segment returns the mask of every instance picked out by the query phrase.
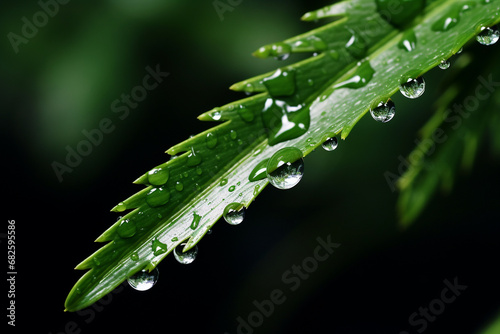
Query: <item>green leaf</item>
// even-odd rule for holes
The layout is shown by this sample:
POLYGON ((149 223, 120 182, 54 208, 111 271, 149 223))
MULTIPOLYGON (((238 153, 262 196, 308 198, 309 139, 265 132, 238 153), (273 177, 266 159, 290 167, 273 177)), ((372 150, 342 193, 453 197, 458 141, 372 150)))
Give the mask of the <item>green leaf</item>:
POLYGON ((67 311, 75 311, 89 306, 136 272, 145 268, 151 270, 176 247, 186 240, 185 250, 189 250, 200 240, 222 215, 227 205, 235 203, 248 207, 268 183, 264 173, 265 161, 283 148, 294 147, 305 156, 319 146, 328 138, 339 135, 345 139, 359 120, 373 106, 385 101, 398 90, 401 80, 409 75, 420 76, 454 54, 484 26, 491 26, 499 21, 500 2, 442 0, 427 2, 426 8, 414 8, 403 15, 414 18, 404 29, 392 24, 395 13, 388 12, 382 1, 378 1, 384 12, 379 14, 376 0, 343 1, 303 16, 305 20, 332 18, 337 20, 309 32, 279 43, 264 46, 255 52, 255 56, 285 58, 294 53, 305 52, 318 54, 297 63, 233 85, 232 89, 254 95, 202 114, 199 120, 220 122, 212 128, 170 148, 167 152, 173 156, 171 160, 138 178, 134 183, 143 184, 145 188, 117 205, 112 211, 128 212, 96 240, 108 243, 77 266, 77 269, 89 269, 71 290, 65 304, 67 311), (450 7, 457 9, 458 16, 451 18, 455 25, 437 31, 433 26, 449 14, 450 7))

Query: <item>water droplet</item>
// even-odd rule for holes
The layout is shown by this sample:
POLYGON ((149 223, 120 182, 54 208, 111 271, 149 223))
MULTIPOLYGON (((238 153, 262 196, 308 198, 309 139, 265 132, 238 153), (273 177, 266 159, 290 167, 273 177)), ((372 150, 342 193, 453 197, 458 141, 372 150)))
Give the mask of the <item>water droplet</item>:
POLYGON ((387 102, 380 102, 377 106, 377 107, 370 109, 370 112, 373 118, 377 121, 384 123, 388 122, 394 117, 395 113, 395 106, 393 102, 389 99, 387 102))
POLYGON ((183 190, 184 186, 183 185, 180 181, 177 181, 175 185, 175 189, 179 192, 183 190))
POLYGON ((289 105, 286 101, 269 98, 266 101, 262 114, 263 125, 269 129, 268 136, 268 141, 271 146, 284 141, 296 138, 304 134, 308 130, 310 123, 310 118, 309 109, 304 107, 303 105, 293 106, 289 105))
POLYGON ((170 197, 170 193, 168 188, 164 187, 155 187, 150 190, 146 195, 146 201, 150 207, 156 207, 164 205, 169 201, 170 197))
POLYGON ((200 164, 202 160, 200 156, 195 153, 194 147, 192 147, 190 152, 187 158, 187 162, 186 164, 191 167, 196 166, 200 164))
POLYGON ((167 168, 157 167, 159 168, 155 168, 148 172, 148 182, 152 185, 159 186, 163 185, 168 181, 169 177, 169 171, 167 168))
POLYGON ((233 192, 235 190, 235 186, 233 185, 231 186, 230 186, 228 190, 229 192, 233 192))
POLYGON ((157 256, 166 253, 168 249, 166 244, 158 240, 159 239, 155 237, 152 242, 152 250, 154 255, 157 256))
POLYGON ((338 141, 336 137, 329 137, 331 138, 327 138, 327 139, 322 145, 323 148, 327 151, 333 151, 337 148, 338 144, 338 141))
POLYGON ((225 208, 223 212, 223 216, 226 222, 230 224, 231 225, 237 225, 243 222, 243 221, 245 217, 245 209, 242 203, 229 203, 225 208))
POLYGON ((211 132, 206 135, 206 144, 209 149, 214 149, 217 144, 218 139, 217 138, 217 134, 213 132, 211 132))
POLYGON ((256 166, 251 172, 249 176, 249 181, 253 182, 256 181, 261 180, 267 177, 267 166, 269 159, 265 159, 261 161, 256 165, 256 166))
POLYGON ((438 66, 440 69, 445 70, 449 68, 450 66, 450 62, 446 60, 442 60, 440 64, 438 66))
POLYGON ((185 247, 187 243, 181 243, 181 244, 177 246, 174 250, 174 256, 177 261, 182 264, 188 264, 192 263, 195 259, 198 253, 198 249, 197 245, 196 245, 190 249, 184 252, 182 252, 183 248, 185 247))
POLYGON ((459 21, 461 8, 457 6, 456 6, 451 9, 444 15, 437 20, 432 26, 431 29, 434 31, 440 31, 444 32, 449 30, 457 25, 459 21))
POLYGON ((366 55, 367 47, 361 36, 358 35, 355 31, 351 29, 346 27, 346 28, 351 34, 350 40, 346 43, 345 47, 349 54, 356 59, 361 59, 366 55))
POLYGON ((151 289, 155 285, 158 280, 159 276, 159 270, 156 268, 149 272, 145 269, 143 269, 127 279, 130 286, 134 289, 140 291, 145 291, 151 289))
POLYGON ((92 259, 95 265, 98 266, 102 263, 101 262, 97 257, 93 257, 93 259, 92 259))
POLYGON ((221 119, 221 115, 222 116, 219 108, 215 108, 208 114, 210 118, 214 121, 219 121, 221 119))
POLYGON ((196 169, 196 173, 197 175, 201 175, 203 172, 202 168, 198 166, 196 169))
POLYGON ((122 220, 120 224, 118 225, 117 230, 118 235, 122 238, 129 238, 135 235, 136 231, 136 226, 134 222, 128 219, 124 219, 126 220, 122 220))
POLYGON ((289 189, 293 187, 301 180, 304 171, 303 154, 298 148, 292 147, 284 148, 278 151, 269 159, 266 170, 269 182, 278 189, 289 189))
POLYGON ((231 130, 230 132, 230 136, 232 140, 235 140, 237 137, 237 132, 235 130, 231 130))
POLYGON ((249 123, 253 121, 255 117, 253 111, 249 109, 242 105, 241 105, 239 109, 237 111, 239 115, 245 122, 249 123))
POLYGON ((494 44, 499 40, 500 34, 498 27, 494 26, 496 27, 490 27, 482 28, 482 31, 476 36, 476 40, 481 44, 484 45, 489 46, 494 44))
POLYGON ((253 196, 257 196, 259 194, 260 186, 261 185, 256 185, 253 192, 253 196))
POLYGON ((409 52, 413 51, 416 48, 417 44, 417 39, 414 31, 412 30, 408 30, 408 31, 404 33, 399 43, 398 42, 398 47, 405 50, 409 52))
POLYGON ((220 183, 220 186, 223 186, 227 184, 228 183, 228 179, 222 179, 220 183))
POLYGON ((132 261, 138 261, 140 258, 138 253, 136 252, 134 252, 130 257, 132 261))
POLYGON ((127 208, 124 202, 120 202, 119 204, 115 206, 114 211, 118 212, 122 212, 126 210, 127 208))
POLYGON ((263 82, 267 89, 270 95, 275 97, 282 96, 287 96, 292 95, 295 91, 296 87, 295 78, 295 71, 286 71, 279 69, 269 77, 263 79, 263 82))
POLYGON ((202 216, 198 215, 195 211, 193 214, 193 220, 190 226, 191 229, 195 230, 198 226, 201 220, 202 216))
POLYGON ((410 78, 406 79, 400 84, 399 89, 402 95, 408 98, 414 99, 419 97, 424 93, 425 89, 425 82, 423 78, 424 77, 419 77, 415 79, 414 78, 410 78))

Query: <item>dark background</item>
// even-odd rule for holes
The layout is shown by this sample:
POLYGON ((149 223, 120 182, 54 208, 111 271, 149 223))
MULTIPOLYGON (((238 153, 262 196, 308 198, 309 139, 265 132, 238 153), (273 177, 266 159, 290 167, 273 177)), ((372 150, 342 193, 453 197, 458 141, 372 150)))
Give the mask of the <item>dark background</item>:
MULTIPOLYGON (((395 119, 385 125, 374 122, 369 116, 363 118, 345 142, 334 152, 317 151, 306 158, 305 176, 298 186, 285 192, 268 187, 248 210, 246 220, 237 227, 219 224, 199 244, 199 256, 192 265, 179 265, 170 255, 159 265, 160 280, 151 291, 139 293, 126 286, 82 313, 63 313, 65 297, 82 273, 72 269, 99 247, 92 242, 119 217, 108 210, 140 188, 131 182, 144 172, 168 159, 164 150, 210 126, 195 119, 198 114, 243 96, 227 89, 233 83, 270 70, 284 63, 252 58, 251 53, 259 47, 306 31, 318 25, 298 21, 302 13, 325 6, 329 1, 244 1, 220 19, 211 1, 114 0, 85 2, 76 0, 60 6, 58 13, 15 53, 7 36, 10 31, 20 35, 24 17, 31 19, 41 8, 35 1, 0 5, 0 80, 4 227, 10 219, 16 221, 16 325, 9 332, 33 331, 38 333, 171 332, 237 333, 238 317, 246 319, 257 309, 253 302, 267 300, 274 289, 282 290, 287 299, 253 331, 257 333, 383 333, 418 332, 407 322, 410 315, 440 296, 446 281, 456 279, 468 288, 424 329, 426 333, 476 333, 498 314, 499 199, 498 184, 499 159, 490 156, 487 142, 482 145, 472 173, 460 175, 453 193, 437 195, 419 219, 406 231, 399 227, 395 211, 396 192, 392 194, 382 174, 387 170, 396 173, 399 155, 406 156, 413 147, 417 131, 431 115, 441 81, 452 71, 433 70, 426 75, 427 91, 418 101, 405 101, 398 92, 394 98, 398 110, 395 119), (95 129, 103 118, 111 119, 116 128, 59 183, 51 165, 55 161, 64 162, 67 146, 74 147, 84 138, 81 131, 95 129), (111 110, 110 103, 142 82, 146 65, 153 68, 157 65, 171 75, 122 121, 111 110), (313 254, 318 238, 329 237, 341 246, 292 292, 281 275, 313 254)), ((6 286, 2 293, 2 309, 7 308, 6 286)), ((499 52, 499 45, 488 48, 487 52, 499 52)), ((5 241, 2 237, 2 255, 6 259, 5 241)))

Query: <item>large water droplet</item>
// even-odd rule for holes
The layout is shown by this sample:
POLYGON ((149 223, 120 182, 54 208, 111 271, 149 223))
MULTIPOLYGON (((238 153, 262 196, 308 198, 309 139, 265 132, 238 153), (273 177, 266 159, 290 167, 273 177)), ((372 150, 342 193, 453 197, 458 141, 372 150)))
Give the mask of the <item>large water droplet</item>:
POLYGON ((263 82, 267 89, 270 95, 275 97, 282 96, 287 96, 292 95, 295 91, 296 87, 295 78, 295 71, 287 71, 279 69, 269 77, 263 79, 263 82))
POLYGON ((349 28, 345 28, 351 33, 351 36, 345 46, 346 50, 348 51, 350 55, 356 59, 361 59, 366 55, 367 47, 364 41, 360 35, 355 31, 349 28))
POLYGON ((155 187, 157 188, 152 188, 146 195, 146 202, 147 202, 149 206, 154 207, 162 206, 168 202, 170 198, 170 193, 168 188, 164 187, 155 187))
POLYGON ((214 149, 217 144, 218 139, 217 138, 217 134, 213 132, 211 132, 206 135, 206 144, 209 149, 214 149))
POLYGON ((489 27, 483 28, 481 32, 476 36, 476 39, 480 44, 488 46, 495 44, 499 39, 500 38, 500 34, 499 30, 497 26, 489 28, 491 27, 489 27))
POLYGON ((380 102, 377 106, 377 107, 370 109, 370 112, 372 116, 376 121, 384 123, 388 122, 394 117, 395 113, 395 106, 393 102, 390 99, 386 102, 380 102))
POLYGON ((261 180, 267 177, 267 166, 269 159, 265 159, 260 162, 257 165, 251 172, 249 176, 249 181, 252 181, 250 182, 261 180))
POLYGON ((140 291, 145 291, 151 289, 155 285, 158 280, 159 276, 159 270, 156 268, 149 272, 145 269, 143 269, 127 279, 130 286, 134 289, 140 291))
POLYGON ((198 253, 198 248, 196 245, 190 249, 185 252, 181 252, 186 245, 186 243, 181 243, 181 244, 177 246, 174 250, 174 256, 176 260, 180 263, 184 264, 188 264, 192 263, 195 259, 198 253))
POLYGON ((152 185, 159 186, 163 185, 168 181, 169 177, 169 171, 167 168, 157 167, 159 168, 155 168, 148 172, 148 182, 152 185))
POLYGON ((226 206, 223 212, 223 216, 226 222, 230 224, 231 225, 237 225, 244 221, 245 215, 245 210, 244 206, 240 203, 231 203, 226 206))
POLYGON ((303 154, 298 148, 292 147, 284 148, 278 151, 269 159, 266 170, 269 182, 278 189, 289 189, 293 187, 301 180, 304 171, 303 154))
POLYGON ((136 226, 134 222, 128 219, 123 219, 119 225, 118 224, 117 231, 118 235, 122 238, 129 238, 135 235, 136 231, 136 226))
POLYGON ((168 249, 167 245, 158 240, 158 238, 154 238, 152 242, 152 250, 154 255, 157 256, 166 253, 168 249))
POLYGON ((415 79, 413 78, 409 78, 405 80, 400 84, 399 89, 402 95, 408 98, 414 99, 419 97, 424 93, 425 89, 425 82, 423 78, 424 77, 419 77, 415 79))
POLYGON ((289 104, 283 100, 277 100, 270 98, 266 100, 266 102, 262 114, 262 119, 265 127, 269 129, 268 137, 268 141, 271 146, 284 141, 296 138, 304 134, 308 130, 310 123, 310 118, 309 109, 301 105, 294 106, 289 104))
POLYGON ((331 138, 327 138, 327 139, 322 145, 323 149, 324 149, 327 151, 333 151, 337 148, 338 144, 338 141, 336 137, 329 137, 331 138))
POLYGON ((438 66, 440 69, 445 70, 449 68, 450 66, 450 62, 446 60, 442 60, 440 64, 438 66))

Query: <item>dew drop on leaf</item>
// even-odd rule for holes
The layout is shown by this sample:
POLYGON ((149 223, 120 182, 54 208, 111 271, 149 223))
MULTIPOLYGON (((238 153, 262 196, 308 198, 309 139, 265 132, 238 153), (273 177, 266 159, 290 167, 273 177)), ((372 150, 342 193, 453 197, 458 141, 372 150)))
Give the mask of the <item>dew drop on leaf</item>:
POLYGON ((120 237, 123 238, 129 238, 135 235, 136 231, 136 226, 134 222, 128 219, 123 219, 120 223, 117 228, 117 232, 120 237))
POLYGON ((400 84, 399 89, 402 95, 408 98, 413 99, 420 97, 423 94, 425 90, 425 81, 423 77, 419 77, 415 79, 414 78, 410 78, 406 80, 400 84))
POLYGON ((331 138, 327 138, 327 139, 322 145, 323 149, 324 149, 327 151, 333 151, 337 148, 338 144, 338 141, 336 137, 329 137, 331 138))
POLYGON ((168 249, 166 244, 158 240, 158 238, 154 238, 152 242, 152 250, 154 255, 157 256, 166 253, 168 249))
POLYGON ((440 69, 445 70, 449 68, 450 66, 450 62, 446 60, 442 60, 440 64, 438 66, 440 69))
POLYGON ((223 212, 223 216, 226 222, 231 225, 238 225, 243 222, 243 221, 245 217, 245 209, 243 205, 239 203, 231 203, 226 206, 223 212))
POLYGON ((164 187, 155 187, 157 188, 152 188, 146 195, 146 201, 148 205, 152 207, 156 207, 164 205, 169 201, 170 197, 170 193, 168 188, 164 187))
POLYGON ((159 167, 160 168, 155 168, 148 172, 148 182, 152 185, 159 186, 163 185, 168 181, 169 177, 169 171, 167 168, 163 168, 159 167))
POLYGON ((175 189, 179 192, 181 192, 184 188, 183 184, 179 181, 177 181, 175 185, 175 189))
POLYGON ((487 46, 493 45, 494 44, 498 41, 500 37, 500 33, 498 27, 494 26, 496 27, 489 27, 483 28, 481 32, 476 36, 476 40, 481 44, 487 46))
POLYGON ((159 270, 156 268, 149 272, 145 269, 142 270, 127 279, 130 286, 134 289, 140 291, 145 291, 151 289, 155 285, 158 280, 159 276, 159 270))
POLYGON ((213 132, 211 132, 206 135, 206 142, 207 148, 212 149, 216 147, 218 139, 217 138, 217 134, 213 132))
POLYGON ((395 106, 393 102, 390 99, 386 102, 380 102, 377 106, 377 107, 370 109, 370 112, 372 116, 375 120, 379 122, 386 123, 388 122, 394 117, 395 113, 395 106))
POLYGON ((183 249, 186 245, 186 243, 181 243, 181 244, 177 246, 174 250, 174 256, 177 261, 182 264, 188 264, 192 263, 195 259, 198 253, 198 248, 196 245, 189 250, 185 252, 182 251, 183 249))
POLYGON ((289 189, 295 186, 302 178, 304 171, 303 153, 298 148, 292 147, 284 148, 278 151, 269 159, 266 170, 269 182, 275 187, 279 189, 289 189))

